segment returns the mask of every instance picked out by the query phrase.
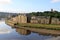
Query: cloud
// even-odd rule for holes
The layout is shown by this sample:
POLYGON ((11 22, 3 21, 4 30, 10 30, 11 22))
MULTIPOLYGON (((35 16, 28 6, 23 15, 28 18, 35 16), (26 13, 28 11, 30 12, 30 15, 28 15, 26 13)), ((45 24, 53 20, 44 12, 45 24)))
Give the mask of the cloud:
POLYGON ((14 12, 18 13, 21 11, 19 9, 9 8, 4 8, 0 7, 0 12, 9 12, 16 13, 14 12))
POLYGON ((5 28, 0 28, 0 34, 5 34, 10 33, 12 32, 7 29, 5 28))
POLYGON ((11 0, 0 0, 0 5, 9 4, 13 1, 11 0))
POLYGON ((52 0, 51 3, 55 3, 60 2, 60 0, 52 0))

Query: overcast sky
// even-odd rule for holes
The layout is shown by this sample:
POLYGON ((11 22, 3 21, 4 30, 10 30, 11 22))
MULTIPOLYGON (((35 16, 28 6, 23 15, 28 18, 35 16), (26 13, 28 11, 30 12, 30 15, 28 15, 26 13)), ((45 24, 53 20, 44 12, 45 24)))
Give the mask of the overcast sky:
POLYGON ((60 11, 60 0, 0 0, 0 11, 5 12, 19 12, 17 13, 21 12, 19 13, 23 12, 22 13, 26 12, 30 12, 43 11, 50 10, 51 8, 55 10, 60 11))

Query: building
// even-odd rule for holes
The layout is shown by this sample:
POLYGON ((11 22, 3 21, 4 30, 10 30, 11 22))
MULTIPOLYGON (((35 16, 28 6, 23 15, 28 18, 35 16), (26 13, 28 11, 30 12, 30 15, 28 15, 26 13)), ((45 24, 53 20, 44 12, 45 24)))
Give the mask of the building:
POLYGON ((16 17, 12 17, 10 20, 16 23, 17 23, 18 20, 16 19, 18 19, 17 16, 16 17))
POLYGON ((37 16, 32 16, 30 22, 33 23, 38 23, 38 21, 36 17, 37 16))
POLYGON ((60 24, 60 19, 58 18, 54 18, 53 16, 51 23, 52 24, 60 24))
POLYGON ((27 16, 23 14, 21 14, 14 17, 10 17, 12 18, 10 20, 16 23, 27 23, 27 16))
MULTIPOLYGON (((50 18, 50 16, 28 16, 25 14, 20 14, 15 17, 11 17, 11 19, 9 19, 15 23, 31 23, 44 24, 49 24, 50 18)), ((60 18, 58 18, 52 17, 51 22, 51 24, 60 24, 60 18)))
POLYGON ((44 24, 49 24, 49 18, 51 17, 41 16, 32 16, 31 19, 31 23, 35 23, 44 24))
POLYGON ((23 14, 21 14, 17 16, 18 20, 17 18, 18 22, 19 23, 27 23, 27 16, 23 14))

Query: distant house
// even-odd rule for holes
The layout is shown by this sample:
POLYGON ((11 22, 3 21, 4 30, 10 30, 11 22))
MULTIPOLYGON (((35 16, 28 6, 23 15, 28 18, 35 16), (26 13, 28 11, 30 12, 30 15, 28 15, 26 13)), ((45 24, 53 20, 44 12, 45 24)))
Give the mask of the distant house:
POLYGON ((49 18, 51 17, 43 16, 32 16, 31 19, 31 23, 36 23, 45 24, 49 24, 49 18))

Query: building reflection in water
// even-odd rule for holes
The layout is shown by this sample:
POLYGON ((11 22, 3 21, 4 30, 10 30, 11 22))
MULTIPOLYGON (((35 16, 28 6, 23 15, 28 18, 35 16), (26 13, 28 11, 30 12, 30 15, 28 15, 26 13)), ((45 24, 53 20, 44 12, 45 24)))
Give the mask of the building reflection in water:
POLYGON ((30 30, 26 30, 21 28, 16 28, 16 32, 17 32, 22 35, 27 35, 31 34, 31 31, 30 30))
MULTIPOLYGON (((27 35, 31 34, 31 31, 29 30, 24 29, 20 28, 16 28, 16 32, 17 32, 22 35, 27 35)), ((37 34, 45 36, 52 36, 57 37, 59 35, 49 34, 40 32, 37 34)), ((33 31, 33 33, 38 33, 34 31, 33 31)))

